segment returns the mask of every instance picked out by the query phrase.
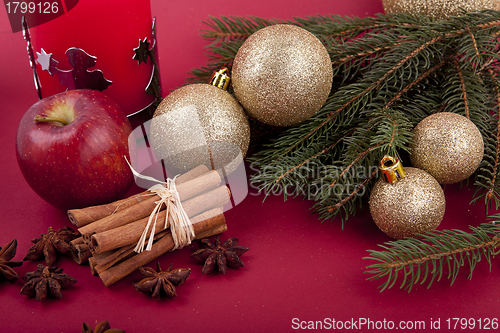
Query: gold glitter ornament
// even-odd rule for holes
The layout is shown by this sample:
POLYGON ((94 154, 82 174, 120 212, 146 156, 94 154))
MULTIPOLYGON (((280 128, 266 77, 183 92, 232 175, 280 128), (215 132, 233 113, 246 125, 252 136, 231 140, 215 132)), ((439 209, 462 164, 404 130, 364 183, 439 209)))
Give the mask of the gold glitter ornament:
POLYGON ((218 170, 224 168, 226 174, 232 173, 245 156, 249 146, 250 132, 248 117, 239 103, 226 91, 230 77, 226 75, 227 69, 222 69, 213 76, 210 84, 193 84, 182 87, 169 94, 158 106, 151 122, 150 135, 151 145, 158 160, 163 160, 166 169, 175 175, 189 170, 202 164, 206 165, 209 169, 218 170))
POLYGON ((387 14, 394 13, 418 14, 440 19, 445 19, 453 16, 457 16, 461 14, 463 10, 468 11, 476 11, 484 9, 491 9, 496 10, 500 9, 500 1, 496 0, 456 0, 452 1, 448 0, 382 0, 384 9, 387 14))
POLYGON ((284 127, 300 123, 312 116, 323 106, 331 90, 333 77, 333 70, 329 55, 323 44, 311 33, 300 27, 284 24, 277 24, 259 30, 250 36, 239 49, 234 59, 232 70, 232 82, 235 95, 249 115, 265 124, 284 127))
POLYGON ((415 237, 417 233, 422 233, 426 231, 431 231, 437 228, 441 222, 445 211, 445 196, 440 184, 430 175, 426 172, 417 168, 409 167, 403 168, 398 160, 385 155, 380 167, 384 175, 374 186, 371 192, 369 200, 369 207, 371 215, 375 223, 384 233, 393 238, 400 239, 407 237, 415 237))
POLYGON ((465 117, 454 113, 446 112, 441 112, 429 116, 423 119, 413 130, 413 141, 410 147, 411 151, 410 160, 413 166, 424 170, 431 174, 441 184, 451 184, 459 182, 467 178, 475 172, 483 158, 484 150, 484 145, 482 135, 474 123, 465 117))

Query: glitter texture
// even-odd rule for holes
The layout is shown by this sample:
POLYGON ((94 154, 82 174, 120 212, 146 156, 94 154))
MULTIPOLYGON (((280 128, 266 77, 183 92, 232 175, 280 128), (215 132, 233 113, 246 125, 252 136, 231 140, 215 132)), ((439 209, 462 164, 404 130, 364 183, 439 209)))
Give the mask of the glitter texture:
POLYGON ((369 206, 372 218, 376 224, 384 233, 393 238, 400 239, 407 237, 413 237, 417 234, 436 229, 441 222, 445 211, 445 198, 444 193, 439 183, 430 175, 424 171, 416 168, 408 167, 404 167, 405 178, 391 184, 382 179, 377 182, 372 190, 369 201, 369 206))
POLYGON ((183 173, 204 163, 210 169, 218 169, 225 168, 226 173, 232 172, 243 159, 248 149, 250 138, 250 129, 247 115, 237 101, 227 92, 214 86, 206 84, 193 84, 175 90, 162 101, 156 110, 152 120, 150 133, 151 145, 158 160, 163 160, 166 169, 174 174, 183 173))
POLYGON ((250 36, 240 48, 235 57, 232 70, 232 81, 235 95, 249 115, 266 124, 276 126, 289 126, 297 124, 307 119, 316 113, 325 102, 331 90, 333 75, 333 71, 329 54, 321 42, 312 34, 297 26, 282 24, 278 24, 261 29, 250 36))
POLYGON ((382 0, 384 9, 387 14, 394 13, 398 13, 419 14, 440 19, 445 19, 451 16, 458 16, 462 11, 462 9, 466 11, 475 11, 485 9, 491 9, 496 10, 500 9, 500 1, 496 0, 456 0, 452 1, 442 0, 382 0))
POLYGON ((410 146, 411 151, 410 158, 412 166, 425 170, 433 176, 441 184, 452 184, 463 180, 469 177, 478 167, 483 158, 484 148, 483 138, 474 123, 465 117, 457 114, 446 112, 442 112, 427 117, 420 122, 413 130, 413 142, 410 146))

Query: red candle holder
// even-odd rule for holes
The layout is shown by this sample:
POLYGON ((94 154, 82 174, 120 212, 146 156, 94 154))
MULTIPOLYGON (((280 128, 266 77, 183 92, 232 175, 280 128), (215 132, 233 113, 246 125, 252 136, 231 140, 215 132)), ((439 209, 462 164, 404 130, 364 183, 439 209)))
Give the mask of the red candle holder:
POLYGON ((66 90, 87 88, 101 91, 117 102, 128 117, 147 110, 150 118, 155 105, 161 98, 158 63, 157 64, 155 31, 149 0, 125 0, 120 2, 114 1, 79 1, 71 10, 52 20, 35 26, 30 26, 29 17, 23 22, 23 29, 28 45, 28 49, 35 76, 35 83, 40 99, 66 90))

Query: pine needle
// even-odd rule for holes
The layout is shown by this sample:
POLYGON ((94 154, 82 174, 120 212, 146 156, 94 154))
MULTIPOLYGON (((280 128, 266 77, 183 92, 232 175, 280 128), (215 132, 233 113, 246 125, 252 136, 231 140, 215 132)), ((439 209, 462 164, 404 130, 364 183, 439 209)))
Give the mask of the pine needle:
POLYGON ((459 275, 460 270, 466 266, 469 271, 467 279, 471 279, 477 263, 485 258, 491 271, 492 264, 491 259, 500 252, 500 216, 496 216, 495 222, 482 224, 477 227, 470 226, 470 233, 459 230, 448 230, 427 232, 419 235, 420 239, 410 238, 388 242, 378 246, 383 249, 379 251, 369 250, 370 256, 363 259, 376 260, 378 262, 367 267, 365 273, 372 274, 367 280, 386 280, 379 287, 381 292, 394 286, 398 281, 398 277, 403 276, 400 285, 400 289, 404 289, 410 292, 415 285, 427 283, 427 288, 444 276, 453 284, 459 275))

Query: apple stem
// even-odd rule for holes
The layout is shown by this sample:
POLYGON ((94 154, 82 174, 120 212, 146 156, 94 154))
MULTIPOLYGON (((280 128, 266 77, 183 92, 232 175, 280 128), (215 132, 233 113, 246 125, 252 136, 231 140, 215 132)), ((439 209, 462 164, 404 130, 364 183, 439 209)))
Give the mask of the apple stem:
POLYGON ((36 115, 34 119, 34 122, 57 122, 64 126, 70 124, 64 119, 59 117, 49 116, 44 116, 36 115))

